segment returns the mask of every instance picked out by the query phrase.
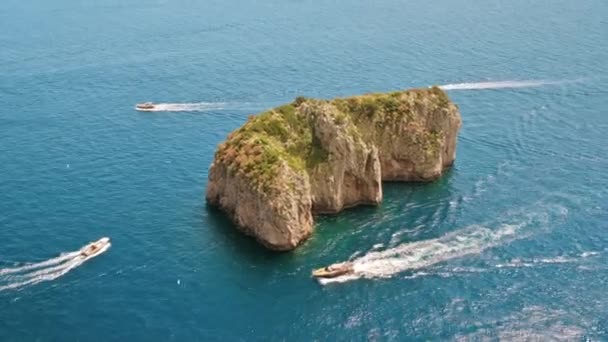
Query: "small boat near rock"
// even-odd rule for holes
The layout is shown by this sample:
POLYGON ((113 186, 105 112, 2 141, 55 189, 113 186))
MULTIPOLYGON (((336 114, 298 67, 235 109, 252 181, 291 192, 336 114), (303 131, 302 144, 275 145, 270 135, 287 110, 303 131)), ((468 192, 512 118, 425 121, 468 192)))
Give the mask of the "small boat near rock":
POLYGON ((325 267, 317 269, 312 271, 312 276, 318 278, 332 278, 337 277, 343 275, 350 274, 354 272, 353 263, 351 262, 344 262, 340 263, 336 263, 325 267))

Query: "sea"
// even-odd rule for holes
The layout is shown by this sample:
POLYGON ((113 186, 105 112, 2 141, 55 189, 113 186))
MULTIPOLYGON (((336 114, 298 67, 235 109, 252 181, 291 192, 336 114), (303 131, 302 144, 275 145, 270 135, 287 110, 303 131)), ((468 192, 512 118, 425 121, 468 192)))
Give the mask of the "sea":
POLYGON ((0 7, 0 341, 420 341, 607 341, 608 331, 608 2, 604 0, 316 0, 53 0, 2 0, 0 7), (454 167, 434 183, 386 183, 381 206, 353 208, 335 216, 315 217, 315 234, 296 250, 284 253, 271 252, 237 231, 225 214, 207 206, 204 196, 215 148, 250 115, 293 100, 297 96, 329 98, 434 85, 442 86, 460 109, 463 119, 454 167), (319 282, 311 278, 311 269, 342 261, 353 261, 356 274, 319 282), (77 253, 87 242, 109 236, 112 247, 86 261, 77 253), (161 103, 155 112, 134 111, 136 102, 161 103))

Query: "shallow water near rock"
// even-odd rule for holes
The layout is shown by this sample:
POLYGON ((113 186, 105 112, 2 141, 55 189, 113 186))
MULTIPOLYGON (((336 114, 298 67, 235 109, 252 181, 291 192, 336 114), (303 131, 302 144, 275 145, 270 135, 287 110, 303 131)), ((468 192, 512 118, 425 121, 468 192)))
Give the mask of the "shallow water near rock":
POLYGON ((0 10, 0 315, 0 341, 73 341, 102 335, 106 340, 276 340, 535 339, 608 339, 608 302, 604 300, 608 284, 608 118, 605 114, 608 92, 607 4, 601 0, 514 2, 392 1, 266 1, 247 4, 235 1, 117 1, 91 2, 7 0, 0 10), (455 166, 441 179, 429 184, 385 183, 383 205, 351 209, 340 215, 317 218, 316 235, 292 253, 272 253, 236 231, 224 215, 204 204, 208 168, 217 144, 251 115, 302 95, 326 98, 434 85, 445 85, 463 115, 455 166), (320 284, 309 277, 312 268, 353 259, 358 275, 320 284), (104 236, 112 238, 112 248, 77 266, 69 253, 104 236), (133 106, 146 100, 165 104, 166 111, 136 112, 133 106))

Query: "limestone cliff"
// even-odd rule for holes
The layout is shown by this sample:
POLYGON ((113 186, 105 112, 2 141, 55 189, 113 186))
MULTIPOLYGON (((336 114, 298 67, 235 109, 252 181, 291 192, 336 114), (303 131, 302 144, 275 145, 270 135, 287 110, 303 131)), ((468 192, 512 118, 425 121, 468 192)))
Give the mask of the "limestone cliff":
POLYGON ((227 213, 239 228, 269 248, 279 250, 291 250, 308 237, 313 231, 312 213, 337 213, 343 209, 361 204, 379 204, 382 199, 382 180, 415 181, 429 181, 438 178, 444 169, 454 163, 457 133, 462 123, 458 109, 438 87, 383 94, 373 94, 330 100, 319 100, 299 98, 294 102, 251 117, 243 126, 229 135, 227 140, 219 146, 210 169, 207 196, 208 203, 219 207, 227 213))

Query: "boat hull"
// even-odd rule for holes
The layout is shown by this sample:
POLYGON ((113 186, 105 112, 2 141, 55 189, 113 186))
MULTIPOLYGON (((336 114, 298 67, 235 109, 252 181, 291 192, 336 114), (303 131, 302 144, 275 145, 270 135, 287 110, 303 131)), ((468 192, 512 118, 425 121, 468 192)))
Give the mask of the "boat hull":
POLYGON ((91 258, 97 256, 105 251, 111 246, 110 239, 105 237, 98 240, 99 241, 92 242, 83 247, 80 251, 82 257, 87 258, 91 258))
POLYGON ((353 273, 354 271, 352 263, 346 263, 334 264, 326 267, 317 269, 312 271, 312 276, 316 278, 332 278, 344 275, 353 273))
POLYGON ((136 110, 141 111, 155 111, 153 110, 157 107, 152 103, 140 103, 142 104, 137 104, 135 107, 136 110))

